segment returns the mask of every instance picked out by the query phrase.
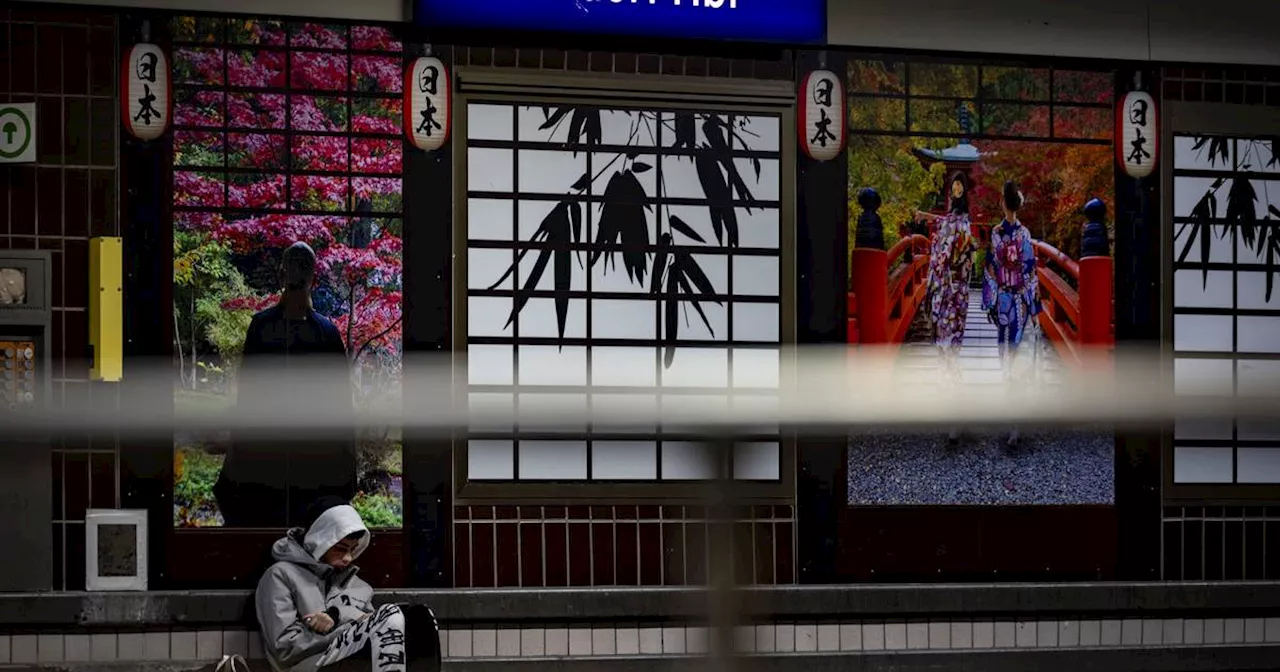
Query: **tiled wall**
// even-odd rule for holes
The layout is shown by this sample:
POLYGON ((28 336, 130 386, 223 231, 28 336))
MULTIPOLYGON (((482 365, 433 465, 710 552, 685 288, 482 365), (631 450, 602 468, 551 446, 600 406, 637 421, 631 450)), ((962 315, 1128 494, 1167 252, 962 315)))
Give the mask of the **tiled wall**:
MULTIPOLYGON (((1280 618, 1232 618, 1224 619, 1165 619, 998 621, 772 623, 738 627, 735 631, 735 649, 741 653, 758 654, 1029 649, 1185 647, 1280 644, 1280 618)), ((585 658, 623 656, 680 656, 706 654, 709 650, 709 631, 705 626, 681 625, 598 624, 569 627, 446 627, 441 637, 446 659, 493 658, 585 658)), ((235 653, 251 660, 263 658, 260 634, 242 629, 132 633, 0 635, 0 664, 130 661, 213 661, 235 653)))
MULTIPOLYGON (((698 585, 707 582, 708 524, 703 507, 677 506, 596 505, 588 506, 459 506, 454 508, 455 587, 661 586, 698 585)), ((755 506, 739 511, 733 528, 735 573, 740 583, 785 584, 794 582, 794 509, 790 506, 755 506)))
MULTIPOLYGON (((37 164, 0 166, 0 249, 49 249, 53 255, 53 400, 86 398, 99 391, 89 384, 87 366, 88 238, 97 235, 119 235, 118 204, 117 28, 115 15, 7 2, 0 10, 0 102, 35 102, 37 106, 37 164)), ((82 558, 85 507, 117 506, 118 498, 118 452, 115 442, 86 439, 55 445, 52 467, 55 482, 54 507, 55 589, 83 588, 82 558)))

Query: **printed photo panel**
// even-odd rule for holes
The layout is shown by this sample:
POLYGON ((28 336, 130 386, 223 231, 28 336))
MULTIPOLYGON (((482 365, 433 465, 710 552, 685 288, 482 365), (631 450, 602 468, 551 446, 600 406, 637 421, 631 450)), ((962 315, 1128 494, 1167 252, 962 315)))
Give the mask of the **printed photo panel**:
MULTIPOLYGON (((400 43, 386 28, 261 20, 179 16, 174 18, 174 249, 175 403, 184 408, 222 410, 236 404, 246 331, 254 313, 275 305, 281 295, 280 264, 284 248, 305 241, 315 252, 317 265, 312 301, 316 312, 334 325, 346 349, 353 404, 363 407, 399 404, 401 364, 402 223, 400 114, 400 43)), ((179 527, 278 526, 301 523, 298 514, 314 495, 288 476, 301 458, 275 446, 248 444, 225 432, 212 435, 178 434, 175 438, 174 524, 179 527), (272 492, 253 507, 233 506, 249 492, 233 473, 268 474, 277 481, 263 484, 272 492), (271 468, 241 471, 227 465, 265 460, 271 468)), ((402 452, 398 428, 363 431, 337 451, 329 480, 342 485, 370 527, 399 527, 402 523, 402 452)))
MULTIPOLYGON (((1110 256, 1114 210, 1114 163, 1111 145, 1112 74, 979 64, 870 59, 851 61, 849 69, 851 295, 866 278, 858 264, 870 254, 888 255, 889 271, 883 286, 920 289, 889 300, 910 318, 854 313, 851 346, 880 320, 897 352, 897 376, 904 384, 931 387, 963 383, 980 395, 984 385, 1056 386, 1081 366, 1080 347, 1108 345, 1112 319, 1111 296, 1080 295, 1082 273, 1100 273, 1103 287, 1114 287, 1108 262, 1080 264, 1082 257, 1110 256), (1085 205, 1098 198, 1106 211, 1085 213, 1085 205), (911 283, 889 285, 888 278, 915 278, 911 283), (916 243, 897 245, 910 235, 916 243)), ((1109 427, 1089 427, 1076 430, 999 426, 960 431, 943 428, 933 432, 862 431, 850 437, 848 504, 855 506, 982 505, 1105 505, 1114 502, 1114 435, 1109 427)))

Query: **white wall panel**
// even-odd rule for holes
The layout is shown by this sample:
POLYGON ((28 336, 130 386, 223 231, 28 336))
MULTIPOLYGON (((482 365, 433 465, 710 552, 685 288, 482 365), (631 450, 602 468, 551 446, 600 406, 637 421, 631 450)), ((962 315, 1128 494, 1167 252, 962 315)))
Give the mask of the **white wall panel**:
POLYGON ((1138 0, 1076 0, 1066 1, 1003 0, 828 0, 828 40, 832 45, 986 53, 998 53, 1091 58, 1101 57, 1140 60, 1148 58, 1146 2, 1138 0))
POLYGON ((1280 3, 1265 0, 973 0, 830 0, 828 38, 831 45, 900 49, 1174 62, 1280 65, 1280 49, 1273 34, 1280 3))
POLYGON ((1270 0, 1150 0, 1151 32, 1151 59, 1157 61, 1223 63, 1280 65, 1280 46, 1274 34, 1275 21, 1280 17, 1280 3, 1270 0))

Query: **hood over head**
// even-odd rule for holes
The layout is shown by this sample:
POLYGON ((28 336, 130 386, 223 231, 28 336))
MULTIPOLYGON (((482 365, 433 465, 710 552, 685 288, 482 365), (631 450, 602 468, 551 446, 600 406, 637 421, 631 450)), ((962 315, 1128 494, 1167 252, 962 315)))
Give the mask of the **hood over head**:
POLYGON ((305 532, 300 528, 295 528, 273 545, 273 557, 279 561, 286 561, 315 568, 328 567, 319 561, 333 546, 346 537, 358 532, 363 533, 351 555, 354 561, 369 547, 371 534, 354 508, 347 503, 329 508, 319 515, 305 532))

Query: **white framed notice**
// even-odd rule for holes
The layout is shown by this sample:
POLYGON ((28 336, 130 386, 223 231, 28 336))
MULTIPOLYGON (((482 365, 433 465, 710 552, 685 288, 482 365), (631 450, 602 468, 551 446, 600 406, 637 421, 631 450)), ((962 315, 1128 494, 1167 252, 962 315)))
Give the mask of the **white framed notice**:
POLYGON ((148 571, 146 539, 148 534, 146 510, 111 510, 91 509, 86 512, 86 537, 85 550, 86 589, 90 591, 146 591, 148 571))

